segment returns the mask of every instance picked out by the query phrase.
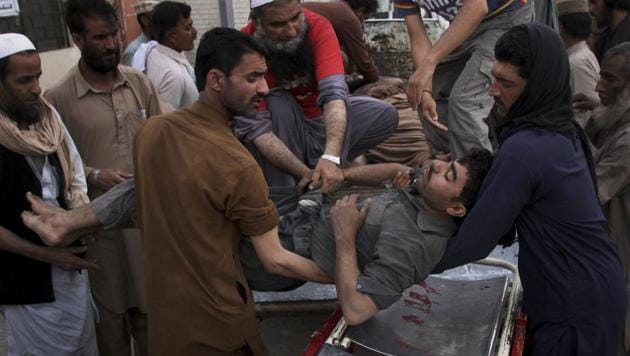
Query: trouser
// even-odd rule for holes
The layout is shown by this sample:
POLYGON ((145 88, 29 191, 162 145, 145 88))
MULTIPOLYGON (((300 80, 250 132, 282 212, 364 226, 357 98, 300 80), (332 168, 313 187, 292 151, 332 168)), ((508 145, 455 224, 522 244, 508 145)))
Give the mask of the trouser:
MULTIPOLYGON (((236 134, 240 139, 250 143, 246 145, 261 167, 269 186, 293 186, 302 177, 295 177, 277 168, 267 160, 257 148, 251 143, 261 134, 272 132, 283 142, 292 153, 306 165, 311 168, 315 167, 324 151, 326 140, 325 124, 322 118, 306 118, 301 107, 290 92, 283 90, 274 90, 267 95, 266 99, 269 115, 265 116, 259 115, 255 118, 235 117, 234 122, 234 129, 236 134)), ((360 96, 350 96, 347 111, 347 123, 344 141, 340 157, 342 163, 353 159, 369 149, 377 145, 391 135, 397 127, 398 121, 398 113, 392 105, 373 98, 360 96)))
POLYGON ((132 308, 123 313, 116 313, 109 310, 97 302, 99 310, 99 321, 96 326, 96 332, 100 356, 132 355, 131 348, 131 336, 133 336, 134 343, 133 354, 137 356, 147 355, 147 314, 141 312, 136 308, 132 308))
POLYGON ((90 243, 86 257, 98 261, 101 269, 90 271, 90 280, 95 301, 101 318, 96 327, 99 349, 101 356, 116 356, 131 355, 131 337, 135 340, 135 355, 141 356, 147 354, 146 343, 147 332, 146 311, 146 297, 144 273, 142 237, 138 229, 128 229, 99 232, 95 240, 90 243))
POLYGON ((99 356, 94 324, 95 316, 94 304, 90 295, 87 271, 65 270, 52 264, 51 269, 51 280, 55 298, 54 302, 18 305, 0 305, 0 313, 4 318, 4 324, 0 329, 0 335, 4 330, 4 340, 0 344, 5 346, 5 356, 38 355, 72 356, 76 355, 99 356))
POLYGON ((492 152, 492 148, 488 136, 488 126, 484 121, 495 102, 487 91, 492 79, 492 68, 494 61, 494 46, 499 37, 509 29, 518 24, 530 22, 532 18, 532 7, 528 4, 524 4, 521 8, 503 13, 483 21, 475 30, 466 41, 457 48, 438 65, 434 74, 433 85, 433 92, 436 102, 439 121, 448 126, 448 132, 437 129, 423 120, 423 128, 428 142, 434 153, 442 153, 451 152, 455 159, 465 155, 473 148, 484 148, 492 152))

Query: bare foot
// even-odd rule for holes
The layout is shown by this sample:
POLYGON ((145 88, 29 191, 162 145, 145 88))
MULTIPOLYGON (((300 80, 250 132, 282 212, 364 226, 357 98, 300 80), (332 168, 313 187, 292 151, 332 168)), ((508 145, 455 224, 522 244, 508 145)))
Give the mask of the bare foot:
POLYGON ((60 207, 51 205, 46 203, 39 197, 27 191, 26 196, 26 200, 30 203, 32 212, 37 215, 43 215, 62 212, 65 212, 66 210, 60 207))
POLYGON ((44 215, 37 215, 29 211, 24 211, 21 215, 24 225, 39 235, 39 236, 46 245, 51 246, 64 246, 73 242, 73 240, 66 236, 67 231, 64 227, 63 222, 62 213, 56 213, 44 215))
POLYGON ((45 244, 52 246, 63 246, 71 243, 74 240, 66 237, 68 231, 65 222, 68 211, 58 207, 50 205, 46 203, 38 197, 28 192, 26 197, 31 205, 31 211, 24 211, 21 215, 23 222, 27 227, 37 233, 45 244))

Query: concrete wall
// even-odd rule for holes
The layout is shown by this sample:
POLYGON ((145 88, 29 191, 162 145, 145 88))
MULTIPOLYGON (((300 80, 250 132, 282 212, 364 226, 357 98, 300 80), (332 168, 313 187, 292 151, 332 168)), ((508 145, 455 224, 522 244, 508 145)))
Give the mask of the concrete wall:
POLYGON ((40 85, 44 91, 49 88, 66 74, 73 66, 77 64, 80 58, 80 53, 76 46, 59 50, 44 52, 40 52, 40 55, 42 63, 42 76, 40 79, 40 85))
MULTIPOLYGON (((374 20, 372 21, 367 21, 364 26, 365 33, 364 37, 375 63, 379 69, 381 75, 399 77, 405 79, 409 78, 413 71, 413 64, 410 52, 410 47, 405 22, 402 20, 374 20)), ((429 36, 434 43, 437 40, 448 24, 438 20, 425 20, 425 28, 429 36)))

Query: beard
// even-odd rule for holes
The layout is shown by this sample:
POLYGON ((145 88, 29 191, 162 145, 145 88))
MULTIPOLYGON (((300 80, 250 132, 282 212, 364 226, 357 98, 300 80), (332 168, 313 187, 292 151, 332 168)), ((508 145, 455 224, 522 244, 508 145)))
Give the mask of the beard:
POLYGON ((630 84, 628 84, 614 99, 612 103, 606 106, 602 105, 593 110, 593 114, 591 119, 596 126, 604 126, 611 121, 615 121, 622 117, 630 108, 630 84))
POLYGON ((116 46, 114 50, 109 50, 109 49, 101 51, 94 47, 90 46, 85 46, 81 52, 82 59, 86 65, 96 72, 103 73, 108 73, 116 69, 120 61, 120 47, 116 46), (113 56, 112 60, 104 58, 107 56, 113 56))
POLYGON ((296 37, 287 41, 277 41, 272 39, 258 22, 256 24, 256 28, 253 36, 257 40, 269 51, 279 51, 289 55, 294 53, 305 39, 308 31, 308 26, 305 20, 304 14, 302 13, 299 20, 301 24, 300 31, 296 37))
POLYGON ((21 101, 13 100, 1 104, 0 107, 7 115, 11 119, 16 122, 20 126, 28 126, 33 125, 41 121, 45 108, 41 100, 37 100, 36 103, 25 103, 21 101))
POLYGON ((313 77, 314 69, 314 59, 313 52, 307 37, 310 30, 305 20, 297 37, 288 41, 274 41, 267 36, 261 26, 257 26, 254 35, 263 45, 268 50, 267 61, 271 73, 280 84, 285 84, 293 82, 297 80, 309 80, 313 77))

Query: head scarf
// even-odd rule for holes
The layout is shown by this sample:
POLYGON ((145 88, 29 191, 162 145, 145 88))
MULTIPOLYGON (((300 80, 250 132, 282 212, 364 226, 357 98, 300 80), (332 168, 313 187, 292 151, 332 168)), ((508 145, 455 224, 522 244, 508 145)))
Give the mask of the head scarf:
POLYGON ((576 128, 572 106, 572 97, 570 89, 570 69, 565 47, 559 36, 549 26, 537 23, 516 26, 527 30, 532 58, 532 68, 524 90, 520 97, 512 106, 504 118, 500 119, 498 125, 499 143, 503 143, 507 138, 518 131, 525 129, 536 128, 573 137, 576 133, 576 128))
POLYGON ((500 119, 497 126, 499 144, 503 143, 506 139, 520 130, 529 129, 537 129, 550 132, 554 132, 572 138, 578 138, 582 145, 596 191, 597 187, 592 153, 585 133, 575 120, 572 105, 572 96, 570 88, 570 68, 565 47, 559 35, 552 29, 546 25, 539 23, 530 23, 517 26, 526 30, 530 44, 533 65, 523 93, 520 97, 512 106, 504 118, 500 119))

